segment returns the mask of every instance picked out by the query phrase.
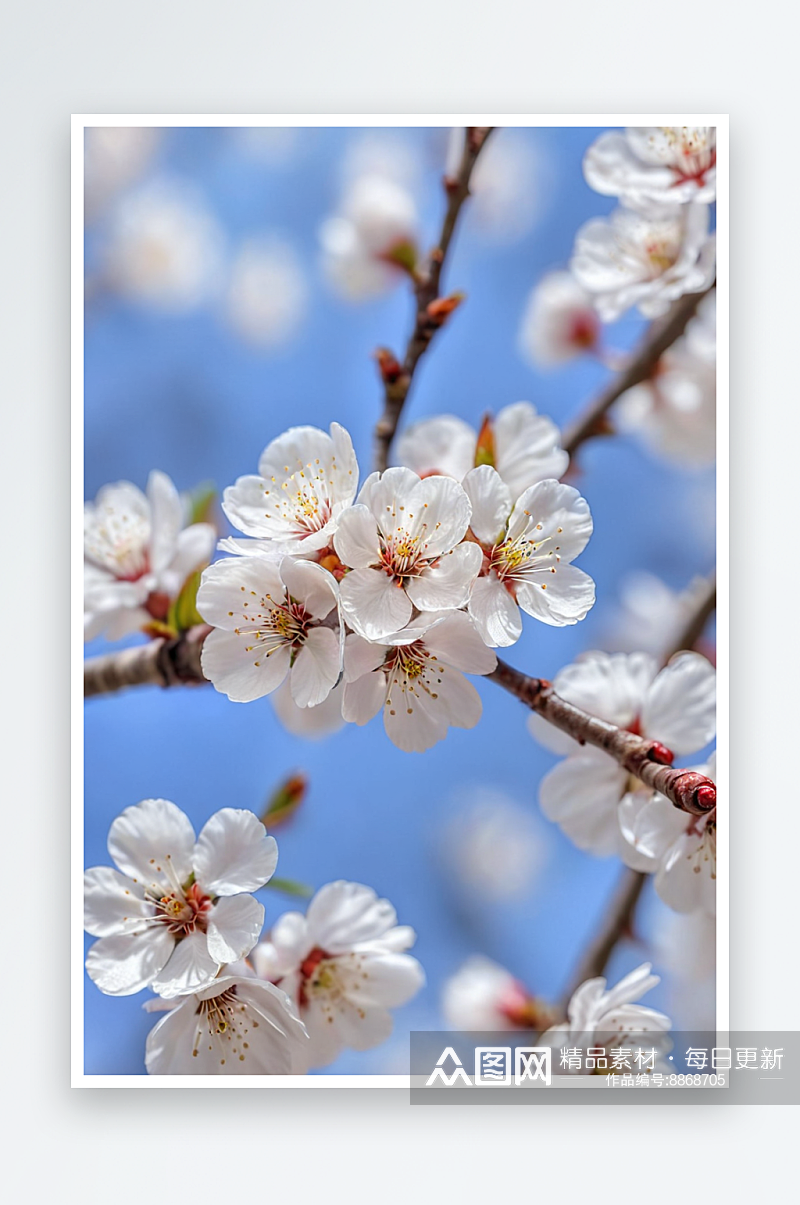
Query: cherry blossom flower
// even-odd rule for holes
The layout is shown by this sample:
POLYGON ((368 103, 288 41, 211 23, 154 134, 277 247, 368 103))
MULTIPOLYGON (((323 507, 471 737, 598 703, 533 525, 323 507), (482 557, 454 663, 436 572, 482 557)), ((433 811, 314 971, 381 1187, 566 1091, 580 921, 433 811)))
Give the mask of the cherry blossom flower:
MULTIPOLYGON (((641 792, 626 798, 621 804, 619 818, 624 843, 620 854, 629 866, 655 873, 655 889, 665 903, 678 912, 703 911, 711 915, 716 914, 716 809, 704 816, 688 815, 673 807, 669 800, 658 793, 645 794, 641 792)), ((708 764, 698 767, 698 772, 714 778, 716 774, 716 754, 712 754, 708 764)))
POLYGON ((220 285, 224 256, 222 231, 201 197, 188 182, 159 177, 123 197, 118 206, 109 227, 104 253, 103 278, 118 292, 136 302, 176 313, 192 308, 209 299, 220 285))
POLYGON ((298 912, 286 912, 274 925, 267 941, 258 944, 251 957, 259 977, 276 983, 291 999, 310 1036, 310 1043, 298 1051, 297 1071, 329 1065, 345 1047, 364 1051, 386 1040, 394 1027, 389 1009, 405 1004, 424 984, 424 973, 418 961, 406 953, 416 940, 414 930, 398 925, 395 909, 370 888, 357 883, 337 881, 322 887, 310 902, 305 916, 298 912))
POLYGON ((183 504, 173 482, 163 472, 151 472, 145 494, 130 482, 124 481, 102 487, 95 500, 84 505, 84 636, 87 641, 104 632, 109 639, 118 639, 153 622, 166 620, 171 602, 177 597, 187 577, 209 561, 213 551, 216 534, 212 525, 201 523, 184 526, 183 504))
POLYGON ((585 1049, 591 1046, 610 1048, 622 1044, 633 1035, 652 1035, 653 1047, 658 1051, 668 1049, 667 1033, 672 1025, 670 1020, 665 1014, 635 1003, 648 991, 660 982, 659 976, 651 974, 651 964, 644 963, 626 976, 613 988, 607 990, 607 980, 601 976, 587 980, 574 992, 567 1007, 568 1022, 554 1026, 541 1035, 540 1043, 556 1049, 565 1046, 585 1049))
POLYGON ((630 127, 623 132, 611 131, 603 133, 587 152, 584 161, 584 172, 587 182, 595 191, 634 202, 647 201, 669 204, 697 201, 712 202, 716 195, 716 128, 704 126, 680 127, 630 127))
POLYGON ((661 358, 653 375, 646 381, 626 392, 619 400, 616 409, 620 430, 636 435, 653 455, 681 466, 694 468, 714 463, 716 453, 716 290, 703 298, 685 333, 661 358))
POLYGON ((147 1038, 145 1062, 147 1072, 152 1075, 238 1075, 249 1074, 270 1075, 291 1074, 300 1057, 298 1052, 308 1044, 308 1037, 292 1003, 283 991, 271 984, 250 976, 227 973, 199 992, 183 997, 153 1028, 147 1038))
POLYGON ((471 531, 483 551, 482 571, 471 592, 468 607, 483 640, 492 647, 508 647, 518 639, 522 630, 521 610, 552 626, 570 626, 583 619, 595 602, 594 582, 587 574, 570 563, 584 549, 592 532, 592 521, 588 506, 576 489, 553 480, 542 481, 528 489, 512 504, 511 492, 494 469, 485 464, 469 472, 463 484, 472 508, 471 531))
POLYGON ((261 557, 239 557, 218 561, 204 572, 197 596, 198 611, 214 629, 204 640, 201 658, 203 672, 216 688, 235 702, 248 702, 275 691, 289 674, 293 701, 300 707, 313 707, 325 700, 341 674, 343 634, 328 625, 329 616, 337 617, 338 587, 335 578, 317 563, 287 557, 276 563, 261 557))
POLYGON ((472 543, 461 543, 469 525, 471 512, 468 497, 458 483, 441 475, 422 480, 408 468, 396 467, 381 474, 373 473, 366 481, 355 504, 342 514, 333 540, 336 553, 351 570, 340 582, 342 609, 352 629, 368 640, 381 640, 407 626, 415 607, 422 612, 455 609, 465 605, 481 563, 480 550, 472 543))
POLYGON ((535 365, 548 367, 562 364, 576 357, 598 349, 601 336, 601 322, 589 294, 568 271, 555 271, 544 277, 531 292, 523 317, 519 337, 519 345, 524 356, 535 365))
POLYGON ((86 962, 87 971, 100 990, 109 995, 131 995, 149 985, 162 997, 171 998, 204 989, 215 978, 222 966, 246 955, 257 942, 264 920, 264 907, 250 894, 268 882, 277 864, 277 844, 254 814, 226 807, 211 816, 197 839, 188 817, 171 802, 160 799, 150 799, 128 808, 112 823, 108 840, 109 852, 118 869, 96 866, 85 873, 85 929, 99 940, 90 948, 86 962))
POLYGON ((542 1002, 533 997, 523 985, 506 969, 483 955, 473 955, 467 959, 457 972, 446 981, 442 995, 442 1010, 446 1021, 453 1029, 466 1032, 531 1029, 538 1031, 546 1029, 554 1019, 553 1012, 542 1002))
POLYGON ((382 709, 385 732, 395 745, 406 752, 423 752, 446 737, 448 727, 473 728, 483 712, 480 697, 463 673, 488 674, 496 668, 496 655, 483 643, 469 615, 458 611, 423 616, 409 627, 379 642, 371 642, 353 633, 346 638, 344 660, 345 685, 342 711, 345 720, 364 726, 382 709))
MULTIPOLYGON (((558 695, 591 714, 644 737, 661 742, 676 754, 688 754, 704 748, 715 736, 715 670, 703 655, 681 651, 659 673, 656 659, 641 653, 611 655, 596 651, 586 653, 556 675, 553 684, 558 695)), ((540 785, 540 803, 545 816, 556 823, 578 847, 600 856, 624 852, 626 844, 620 830, 620 804, 629 793, 641 792, 646 800, 652 793, 600 749, 582 746, 535 715, 528 722, 533 735, 551 750, 570 755, 546 774, 540 785)), ((649 869, 649 860, 636 868, 649 869)), ((633 853, 627 850, 629 865, 633 853)), ((679 818, 682 814, 670 806, 679 818)))
POLYGON ((413 196, 398 183, 379 173, 370 173, 355 179, 348 188, 339 212, 324 222, 319 233, 323 254, 323 269, 335 290, 349 300, 359 300, 380 294, 399 282, 403 269, 412 268, 416 258, 417 212, 413 196))
POLYGON ((479 433, 462 419, 446 415, 420 421, 407 429, 397 442, 397 454, 400 461, 420 476, 441 475, 452 477, 461 483, 469 471, 479 465, 488 464, 495 468, 516 499, 524 490, 542 480, 561 477, 569 464, 568 454, 560 447, 560 431, 550 419, 538 413, 530 402, 519 402, 502 408, 494 418, 487 416, 479 433))
POLYGON ((715 239, 709 234, 710 212, 708 205, 696 203, 683 206, 648 206, 641 209, 618 208, 607 218, 593 218, 578 231, 570 267, 577 281, 593 298, 599 314, 604 321, 613 321, 635 304, 646 318, 654 318, 666 312, 671 302, 687 293, 703 291, 713 282, 715 271, 715 239))
MULTIPOLYGON (((232 524, 246 535, 270 544, 268 555, 287 554, 298 556, 320 555, 322 549, 329 545, 341 514, 351 505, 358 487, 358 464, 348 432, 337 423, 331 423, 330 434, 309 426, 292 428, 271 442, 261 455, 258 476, 244 476, 224 490, 222 508, 232 524)), ((258 555, 261 550, 255 543, 251 549, 242 541, 237 541, 230 550, 258 555)))

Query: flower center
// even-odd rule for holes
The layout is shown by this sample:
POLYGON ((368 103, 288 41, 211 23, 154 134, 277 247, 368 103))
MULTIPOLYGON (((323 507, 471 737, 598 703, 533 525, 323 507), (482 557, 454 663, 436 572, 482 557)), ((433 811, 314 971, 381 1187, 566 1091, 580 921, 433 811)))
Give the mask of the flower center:
POLYGON ((212 906, 212 898, 204 893, 196 882, 192 881, 182 886, 176 883, 172 890, 160 896, 152 888, 145 894, 156 910, 155 919, 166 925, 174 936, 179 939, 197 931, 206 932, 208 918, 207 914, 212 906))
POLYGON ((420 549, 420 536, 411 534, 401 527, 391 536, 381 538, 380 567, 400 584, 407 578, 418 576, 427 563, 424 557, 425 544, 420 549))
POLYGON ((150 536, 150 524, 144 517, 117 511, 108 503, 97 516, 91 529, 84 533, 84 555, 99 567, 108 570, 120 581, 136 581, 150 571, 148 544, 150 536))
POLYGON ((284 471, 289 474, 279 487, 275 476, 265 483, 264 495, 269 509, 265 513, 266 518, 276 520, 295 529, 300 539, 319 531, 331 520, 332 506, 330 491, 335 483, 327 477, 335 467, 335 461, 328 469, 317 460, 303 465, 290 474, 290 466, 284 466, 284 471))
POLYGON ((259 1028, 259 1021, 249 1014, 247 1006, 238 1000, 235 984, 218 995, 198 1001, 196 1011, 196 1025, 192 1053, 193 1057, 197 1057, 201 1048, 206 1045, 209 1052, 217 1054, 221 1066, 228 1060, 246 1061, 248 1055, 250 1030, 259 1028))
MULTIPOLYGON (((313 618, 298 601, 287 595, 284 602, 275 604, 270 595, 262 597, 257 605, 260 609, 254 612, 244 611, 244 616, 249 626, 245 633, 235 628, 236 634, 243 634, 252 639, 252 643, 246 647, 246 652, 256 652, 259 657, 268 657, 280 648, 290 646, 296 653, 306 640, 313 618)), ((260 659, 253 662, 257 667, 261 664, 260 659)), ((248 608, 249 604, 246 600, 242 607, 248 608)))

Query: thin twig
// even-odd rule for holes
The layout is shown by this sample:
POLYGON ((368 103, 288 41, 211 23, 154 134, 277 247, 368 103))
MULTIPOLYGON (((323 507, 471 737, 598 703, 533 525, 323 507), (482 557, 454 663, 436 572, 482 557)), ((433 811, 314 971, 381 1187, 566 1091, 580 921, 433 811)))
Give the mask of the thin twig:
POLYGON ((647 877, 645 873, 625 867, 607 909, 603 915, 601 927, 591 940, 574 975, 571 986, 566 994, 565 1007, 575 990, 585 981, 602 975, 613 951, 621 938, 632 936, 635 911, 647 877))
POLYGON ((424 268, 415 272, 415 290, 416 309, 414 325, 402 364, 386 349, 380 349, 377 356, 384 384, 384 409, 375 429, 375 470, 384 471, 388 464, 390 449, 417 365, 435 335, 461 300, 460 296, 444 299, 439 298, 441 275, 462 206, 469 194, 470 179, 478 157, 492 131, 492 127, 467 127, 461 160, 455 176, 444 179, 448 202, 439 239, 424 268))
POLYGON ((497 669, 487 677, 502 686, 539 715, 583 745, 587 743, 606 752, 623 768, 652 789, 666 796, 679 809, 694 815, 705 815, 716 807, 716 787, 711 779, 696 772, 671 767, 672 753, 660 743, 634 734, 589 714, 560 697, 548 681, 526 676, 498 658, 497 669))
POLYGON ((702 300, 715 286, 715 282, 703 292, 687 294, 676 300, 666 315, 651 324, 640 345, 625 369, 619 373, 587 408, 565 430, 562 445, 572 458, 577 450, 588 438, 601 433, 604 429, 603 421, 608 410, 621 395, 651 377, 661 356, 682 335, 702 300))
POLYGON ((716 608, 716 573, 714 572, 706 581, 702 590, 699 594, 691 613, 688 617, 675 642, 670 657, 675 652, 693 649, 702 635, 708 620, 716 608))

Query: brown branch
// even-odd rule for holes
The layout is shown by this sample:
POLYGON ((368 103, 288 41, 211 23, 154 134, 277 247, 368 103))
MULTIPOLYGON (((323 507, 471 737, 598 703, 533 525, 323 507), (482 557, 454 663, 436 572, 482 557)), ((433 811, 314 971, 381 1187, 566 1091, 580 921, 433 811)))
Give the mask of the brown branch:
POLYGON ((608 410, 626 391, 651 378, 661 356, 680 338, 703 298, 715 288, 716 281, 703 292, 687 294, 675 301, 666 315, 651 324, 637 350, 628 364, 569 427, 565 429, 562 445, 572 458, 582 443, 605 430, 603 421, 608 410))
POLYGON ((659 742, 644 738, 591 715, 563 699, 555 692, 550 682, 524 675, 498 658, 497 669, 487 677, 498 683, 542 717, 583 745, 587 743, 606 752, 622 767, 652 789, 666 796, 679 809, 694 815, 705 815, 716 807, 716 787, 711 779, 693 771, 671 767, 672 753, 659 742))
POLYGON ((575 990, 585 981, 602 975, 613 951, 621 938, 632 936, 635 911, 648 874, 625 867, 623 871, 607 910, 603 915, 600 927, 588 946, 574 975, 571 986, 566 994, 565 1007, 575 990))
POLYGON ((212 628, 204 624, 196 626, 180 636, 172 639, 155 638, 147 644, 88 659, 84 664, 84 694, 86 698, 102 694, 114 693, 127 687, 151 684, 167 687, 179 684, 201 684, 207 681, 202 672, 200 657, 203 641, 212 628))
POLYGON ((462 206, 469 195, 469 184, 476 161, 491 132, 493 127, 467 127, 461 160, 455 176, 444 179, 448 202, 439 239, 424 268, 415 273, 415 289, 416 311, 414 325, 402 365, 388 349, 379 349, 377 357, 384 385, 384 409, 375 429, 375 470, 384 471, 388 464, 390 449, 417 365, 435 335, 462 299, 459 295, 444 299, 439 297, 441 275, 462 206))

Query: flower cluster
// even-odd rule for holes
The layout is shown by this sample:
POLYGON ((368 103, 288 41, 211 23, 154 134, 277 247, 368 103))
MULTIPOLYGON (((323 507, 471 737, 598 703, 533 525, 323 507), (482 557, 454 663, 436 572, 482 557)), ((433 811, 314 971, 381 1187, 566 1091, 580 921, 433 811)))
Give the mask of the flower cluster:
MULTIPOLYGON (((580 848, 600 856, 616 853, 633 869, 655 873, 655 888, 667 904, 679 911, 715 910, 716 849, 716 810, 701 818, 679 811, 663 796, 649 789, 599 749, 578 744, 534 715, 528 720, 532 732, 548 749, 568 755, 543 778, 539 789, 542 809, 580 848)), ((660 673, 654 658, 644 653, 612 654, 590 651, 555 676, 554 686, 559 696, 606 721, 662 744, 678 754, 690 754, 705 748, 715 737, 715 670, 705 657, 693 652, 678 653, 660 673)), ((714 763, 698 770, 713 777, 714 763)))
POLYGON ((252 895, 269 881, 277 865, 277 844, 253 813, 225 807, 210 818, 197 839, 188 817, 168 800, 147 800, 125 810, 112 824, 107 846, 117 869, 98 866, 85 872, 85 929, 98 939, 90 949, 85 963, 90 978, 106 995, 130 995, 148 987, 158 995, 144 1006, 151 1012, 166 1011, 146 1040, 146 1067, 150 1074, 297 1074, 330 1063, 345 1046, 361 1051, 381 1042, 392 1032, 390 1009, 407 1002, 425 982, 421 966, 405 952, 415 941, 413 930, 397 925, 393 906, 359 883, 335 882, 319 890, 305 915, 289 912, 277 921, 268 939, 259 944, 266 910, 252 895))
POLYGON ((569 460, 558 444, 558 429, 527 403, 517 403, 485 421, 479 434, 458 419, 445 417, 420 424, 403 443, 400 453, 414 451, 416 469, 403 464, 371 475, 358 491, 358 467, 349 434, 335 422, 327 433, 311 427, 292 428, 265 448, 256 475, 243 477, 223 492, 223 510, 243 536, 222 540, 221 550, 234 554, 205 570, 196 599, 199 613, 214 629, 203 644, 202 665, 206 677, 233 701, 246 702, 272 693, 288 679, 293 703, 301 710, 323 705, 343 678, 342 719, 362 726, 381 711, 388 737, 401 749, 421 752, 445 737, 449 727, 473 728, 482 714, 479 694, 463 675, 492 673, 497 661, 493 649, 514 643, 522 632, 522 611, 552 626, 574 625, 594 604, 593 580, 572 564, 592 534, 588 504, 573 487, 558 482, 569 460))

